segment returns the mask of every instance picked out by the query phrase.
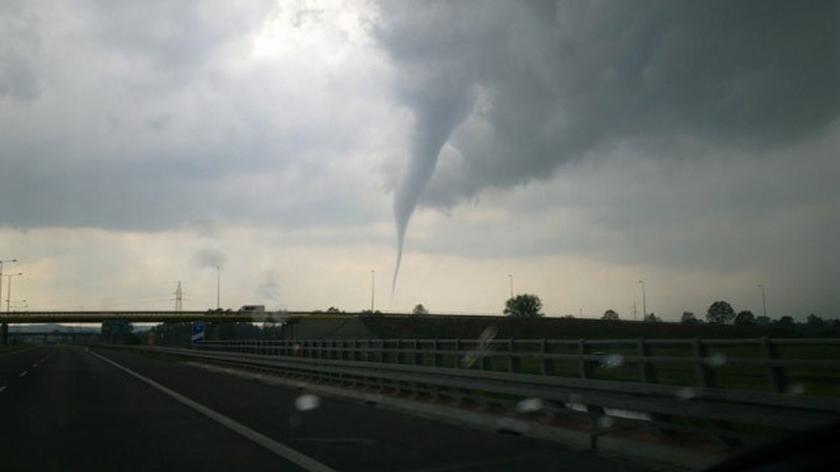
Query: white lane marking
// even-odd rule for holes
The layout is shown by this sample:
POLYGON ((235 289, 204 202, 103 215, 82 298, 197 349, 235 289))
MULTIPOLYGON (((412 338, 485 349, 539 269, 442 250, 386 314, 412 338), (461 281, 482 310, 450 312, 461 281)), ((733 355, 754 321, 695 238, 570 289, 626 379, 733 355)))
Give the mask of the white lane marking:
POLYGON ((142 381, 213 420, 233 431, 258 444, 280 456, 309 471, 316 472, 336 472, 335 470, 321 463, 262 434, 251 429, 244 425, 174 391, 104 356, 93 351, 87 351, 92 355, 142 381))
POLYGON ((34 363, 32 366, 33 368, 38 367, 39 363, 34 363))
POLYGON ((0 386, 0 393, 1 393, 6 390, 7 386, 0 386))
POLYGON ((23 377, 27 375, 28 374, 28 370, 27 372, 26 370, 22 372, 17 376, 19 377, 23 377))
POLYGON ((311 442, 334 443, 350 443, 366 445, 372 445, 376 443, 372 440, 367 438, 356 438, 352 437, 344 438, 339 437, 337 438, 318 438, 307 437, 303 438, 292 438, 293 441, 304 442, 311 442))

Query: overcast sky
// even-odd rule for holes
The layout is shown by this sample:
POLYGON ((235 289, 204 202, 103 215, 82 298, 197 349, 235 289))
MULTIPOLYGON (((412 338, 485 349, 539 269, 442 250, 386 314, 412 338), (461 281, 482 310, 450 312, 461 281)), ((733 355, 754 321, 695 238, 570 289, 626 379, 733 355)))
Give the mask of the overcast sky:
POLYGON ((514 291, 539 294, 549 315, 600 316, 608 307, 631 319, 634 302, 641 313, 640 279, 647 282, 647 310, 674 320, 685 310, 701 313, 719 298, 761 315, 760 283, 766 285, 769 316, 840 315, 840 5, 836 2, 710 1, 560 2, 230 1, 0 1, 0 259, 19 258, 3 271, 25 273, 13 282, 12 301, 26 299, 29 309, 169 308, 177 281, 182 281, 187 310, 215 306, 216 266, 221 266, 223 306, 263 303, 271 308, 359 310, 370 306, 371 270, 376 270, 376 309, 402 312, 421 302, 433 311, 500 313, 513 275, 514 291), (400 232, 406 231, 401 269, 391 296, 400 232))

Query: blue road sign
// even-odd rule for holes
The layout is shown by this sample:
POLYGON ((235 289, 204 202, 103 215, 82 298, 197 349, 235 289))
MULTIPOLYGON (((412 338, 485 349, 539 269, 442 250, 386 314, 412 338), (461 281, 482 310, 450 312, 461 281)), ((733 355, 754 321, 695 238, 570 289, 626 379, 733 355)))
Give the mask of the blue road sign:
POLYGON ((192 332, 191 341, 194 343, 200 342, 204 340, 206 328, 204 321, 195 321, 192 325, 192 332))

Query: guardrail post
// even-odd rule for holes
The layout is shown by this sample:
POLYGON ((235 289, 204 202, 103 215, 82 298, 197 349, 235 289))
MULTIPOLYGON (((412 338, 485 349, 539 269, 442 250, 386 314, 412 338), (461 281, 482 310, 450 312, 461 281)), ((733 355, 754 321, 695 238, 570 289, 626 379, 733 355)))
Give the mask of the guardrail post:
POLYGON ((593 372, 592 364, 589 360, 584 357, 589 355, 589 347, 586 343, 584 339, 579 339, 578 344, 578 354, 579 358, 578 365, 578 369, 580 378, 587 379, 592 378, 593 372))
POLYGON ((700 338, 693 338, 693 346, 698 384, 702 387, 707 388, 712 388, 717 387, 717 381, 714 369, 707 363, 708 352, 707 348, 700 338))
POLYGON ((405 359, 404 353, 402 351, 403 347, 403 343, 402 339, 398 339, 396 342, 396 347, 397 351, 396 356, 396 363, 399 364, 403 364, 405 359))
MULTIPOLYGON (((593 377, 593 371, 592 362, 584 357, 589 355, 590 351, 589 347, 584 339, 579 339, 578 344, 578 353, 579 359, 578 364, 579 376, 584 379, 589 379, 593 377)), ((605 411, 602 406, 586 404, 586 408, 589 413, 595 417, 599 417, 604 415, 605 411)))
POLYGON ((433 366, 437 368, 440 364, 440 357, 438 353, 439 343, 438 339, 434 339, 432 342, 432 356, 433 366))
MULTIPOLYGON (((552 367, 553 365, 552 360, 544 356, 539 356, 540 361, 541 375, 550 375, 553 371, 552 367)), ((550 354, 550 346, 547 340, 544 338, 540 340, 540 354, 550 354)))
POLYGON ((649 344, 641 337, 638 341, 638 355, 640 359, 639 364, 641 382, 646 383, 657 383, 657 379, 655 365, 647 360, 646 358, 651 355, 651 349, 649 344))
POLYGON ((462 342, 460 338, 456 338, 454 342, 454 347, 456 352, 455 354, 454 365, 456 369, 462 367, 463 349, 462 342))
POLYGON ((492 370, 492 356, 491 354, 493 342, 492 341, 487 341, 486 345, 482 346, 481 341, 477 341, 477 345, 476 352, 479 357, 479 361, 481 370, 492 370))
MULTIPOLYGON (((787 391, 788 385, 787 377, 783 366, 768 364, 768 377, 770 388, 773 391, 783 393, 787 391)), ((761 341, 764 358, 769 361, 776 360, 781 358, 776 345, 771 342, 771 340, 766 337, 762 337, 761 341)))
POLYGON ((413 348, 414 352, 413 355, 414 365, 418 365, 422 364, 422 360, 421 356, 419 352, 419 343, 418 339, 413 339, 413 348))
POLYGON ((380 343, 380 362, 385 363, 387 363, 388 359, 387 348, 387 342, 385 339, 381 339, 379 343, 380 343))
POLYGON ((514 355, 515 351, 515 342, 512 338, 508 342, 508 350, 510 354, 508 357, 508 364, 509 372, 520 372, 520 358, 514 355))
MULTIPOLYGON (((713 388, 718 386, 716 374, 712 366, 708 365, 708 350, 700 338, 693 338, 693 344, 698 382, 703 388, 713 388)), ((731 437, 732 425, 727 421, 719 421, 714 421, 715 425, 726 434, 719 435, 718 438, 726 447, 730 448, 740 444, 740 440, 731 437)))

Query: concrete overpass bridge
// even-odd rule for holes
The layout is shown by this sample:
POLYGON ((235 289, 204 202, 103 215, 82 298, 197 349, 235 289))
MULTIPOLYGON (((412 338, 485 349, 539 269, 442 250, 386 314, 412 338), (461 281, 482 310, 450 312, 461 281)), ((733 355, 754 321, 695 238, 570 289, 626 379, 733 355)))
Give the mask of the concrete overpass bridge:
MULTIPOLYGON (((202 321, 209 322, 232 321, 259 322, 271 320, 280 321, 292 316, 306 315, 306 312, 282 313, 253 310, 219 310, 200 311, 164 311, 142 310, 110 311, 15 311, 0 313, 0 343, 7 344, 9 335, 8 324, 66 323, 99 323, 111 320, 123 320, 135 323, 186 322, 202 321)), ((18 337, 22 334, 12 334, 18 337)))
POLYGON ((8 338, 15 339, 25 342, 39 342, 43 343, 50 342, 73 343, 85 343, 98 341, 99 333, 90 331, 12 331, 8 333, 8 338))
POLYGON ((171 321, 175 322, 208 321, 263 321, 270 318, 279 319, 295 315, 308 314, 304 312, 284 312, 280 313, 268 312, 221 310, 191 311, 162 311, 140 310, 129 310, 125 311, 15 311, 0 313, 0 323, 99 323, 110 320, 124 320, 132 322, 160 322, 171 321))

